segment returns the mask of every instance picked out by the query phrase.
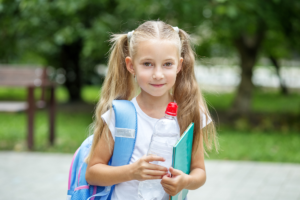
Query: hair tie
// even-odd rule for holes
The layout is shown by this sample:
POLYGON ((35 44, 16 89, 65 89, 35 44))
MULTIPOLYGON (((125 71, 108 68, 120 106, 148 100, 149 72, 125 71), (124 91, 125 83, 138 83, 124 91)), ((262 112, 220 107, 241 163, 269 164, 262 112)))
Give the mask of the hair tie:
POLYGON ((127 36, 129 42, 133 34, 134 30, 132 31, 127 33, 127 36))
POLYGON ((172 27, 178 34, 179 32, 179 28, 177 27, 172 27))

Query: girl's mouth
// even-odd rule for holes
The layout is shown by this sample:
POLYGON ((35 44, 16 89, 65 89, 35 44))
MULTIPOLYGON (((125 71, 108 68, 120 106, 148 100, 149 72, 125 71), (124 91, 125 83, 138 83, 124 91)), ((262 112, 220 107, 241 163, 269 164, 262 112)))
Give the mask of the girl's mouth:
POLYGON ((161 87, 166 84, 151 84, 152 86, 157 87, 161 87))

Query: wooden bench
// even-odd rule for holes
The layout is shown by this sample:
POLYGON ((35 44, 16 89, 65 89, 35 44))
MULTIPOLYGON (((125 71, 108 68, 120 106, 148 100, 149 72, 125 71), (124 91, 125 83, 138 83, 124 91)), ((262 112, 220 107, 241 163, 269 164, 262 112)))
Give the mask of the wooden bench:
POLYGON ((55 123, 55 88, 56 84, 52 81, 50 79, 47 72, 47 68, 39 67, 13 66, 7 65, 0 65, 0 86, 9 87, 23 87, 27 88, 27 102, 14 102, 10 101, 6 102, 0 102, 0 111, 9 112, 27 111, 27 143, 29 150, 33 150, 34 146, 34 116, 36 108, 40 108, 45 107, 48 103, 49 113, 49 141, 51 145, 53 145, 55 137, 54 127, 55 123), (40 101, 36 102, 34 95, 34 91, 36 87, 41 87, 41 97, 40 101), (45 96, 49 96, 47 97, 45 101, 45 96), (46 94, 49 92, 49 95, 46 94))

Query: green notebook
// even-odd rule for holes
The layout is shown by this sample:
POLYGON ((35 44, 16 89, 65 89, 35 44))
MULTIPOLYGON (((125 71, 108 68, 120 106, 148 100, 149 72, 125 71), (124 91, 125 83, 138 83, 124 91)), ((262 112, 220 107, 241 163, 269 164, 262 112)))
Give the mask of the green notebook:
MULTIPOLYGON (((174 169, 178 169, 187 174, 191 173, 190 172, 191 158, 192 151, 193 137, 194 123, 191 123, 188 127, 187 129, 182 135, 178 141, 173 148, 173 163, 172 165, 174 169)), ((184 200, 184 199, 187 195, 188 191, 187 189, 184 189, 176 195, 169 198, 172 200, 184 200)))

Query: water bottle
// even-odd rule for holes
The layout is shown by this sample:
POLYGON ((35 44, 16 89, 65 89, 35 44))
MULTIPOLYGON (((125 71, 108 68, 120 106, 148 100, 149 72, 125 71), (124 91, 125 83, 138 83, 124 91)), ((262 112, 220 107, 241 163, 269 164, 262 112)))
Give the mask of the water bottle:
MULTIPOLYGON (((177 104, 172 102, 168 104, 164 117, 158 120, 154 127, 154 132, 152 136, 147 155, 156 155, 164 158, 165 160, 164 162, 160 161, 155 161, 151 162, 151 163, 163 166, 169 169, 172 165, 172 161, 173 147, 178 140, 180 136, 180 130, 176 122, 175 118, 177 114, 177 104)), ((165 192, 161 184, 161 179, 156 179, 152 180, 148 180, 139 182, 138 194, 141 200, 160 200, 169 199, 169 196, 165 194, 165 192)))

